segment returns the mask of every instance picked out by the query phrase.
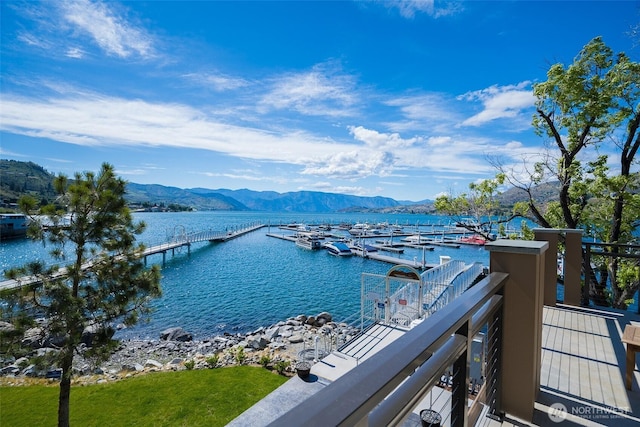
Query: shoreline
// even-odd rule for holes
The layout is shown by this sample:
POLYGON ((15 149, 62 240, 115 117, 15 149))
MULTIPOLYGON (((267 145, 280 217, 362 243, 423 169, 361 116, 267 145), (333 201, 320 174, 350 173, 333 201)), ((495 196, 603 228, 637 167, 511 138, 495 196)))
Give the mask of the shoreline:
MULTIPOLYGON (((280 367, 286 366, 283 374, 294 374, 296 362, 313 360, 317 353, 321 358, 360 333, 358 328, 333 321, 331 314, 323 312, 315 316, 299 315, 266 327, 260 327, 252 332, 244 334, 223 334, 199 340, 192 340, 189 333, 179 328, 171 328, 164 331, 167 339, 127 339, 118 341, 119 345, 106 362, 97 365, 81 356, 74 356, 72 385, 82 385, 106 383, 153 372, 207 369, 231 366, 250 365, 275 367, 279 362, 284 362, 280 367)), ((17 359, 8 364, 4 362, 0 372, 0 386, 18 386, 36 383, 57 384, 59 379, 45 377, 55 371, 56 367, 52 366, 45 370, 36 370, 30 359, 56 350, 49 347, 38 347, 27 357, 17 359)))

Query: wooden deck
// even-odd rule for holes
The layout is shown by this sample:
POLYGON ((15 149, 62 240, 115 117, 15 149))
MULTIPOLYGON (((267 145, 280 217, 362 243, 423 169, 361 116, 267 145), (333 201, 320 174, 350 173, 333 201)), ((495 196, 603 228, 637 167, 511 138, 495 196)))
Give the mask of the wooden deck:
POLYGON ((626 364, 625 357, 625 346, 621 340, 624 327, 630 323, 640 324, 640 316, 627 312, 594 310, 560 305, 556 307, 544 307, 542 344, 541 389, 536 402, 533 423, 527 423, 509 416, 501 423, 486 417, 479 419, 477 426, 486 427, 534 425, 541 426, 608 426, 623 427, 640 425, 640 375, 636 361, 632 391, 625 389, 624 380, 626 364))

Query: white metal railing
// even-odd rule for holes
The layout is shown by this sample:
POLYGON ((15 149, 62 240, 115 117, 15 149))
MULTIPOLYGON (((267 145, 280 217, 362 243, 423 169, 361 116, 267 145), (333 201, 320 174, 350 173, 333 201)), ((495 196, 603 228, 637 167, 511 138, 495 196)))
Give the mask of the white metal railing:
POLYGON ((362 278, 361 321, 363 326, 366 322, 374 322, 409 328, 413 322, 431 314, 444 306, 463 293, 482 272, 482 265, 478 263, 467 265, 462 261, 453 260, 421 273, 419 280, 402 277, 391 277, 365 273, 362 278))

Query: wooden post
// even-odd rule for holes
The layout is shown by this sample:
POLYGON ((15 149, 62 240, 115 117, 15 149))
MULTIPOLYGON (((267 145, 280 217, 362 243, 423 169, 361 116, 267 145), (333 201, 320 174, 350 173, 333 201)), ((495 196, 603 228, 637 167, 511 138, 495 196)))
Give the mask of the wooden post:
POLYGON ((558 243, 560 230, 545 228, 538 228, 534 229, 535 240, 548 242, 549 246, 544 256, 545 267, 544 286, 544 305, 555 307, 557 300, 557 292, 558 284, 557 267, 558 243))
POLYGON ((564 303, 569 305, 580 306, 582 297, 581 280, 582 258, 582 230, 565 230, 566 236, 565 240, 566 248, 565 252, 564 269, 565 273, 564 282, 564 303))
POLYGON ((500 398, 502 410, 528 422, 533 422, 534 406, 540 387, 540 380, 545 264, 544 254, 549 245, 546 241, 499 240, 485 245, 486 250, 490 251, 490 272, 504 272, 510 274, 504 289, 504 305, 501 385, 500 398))

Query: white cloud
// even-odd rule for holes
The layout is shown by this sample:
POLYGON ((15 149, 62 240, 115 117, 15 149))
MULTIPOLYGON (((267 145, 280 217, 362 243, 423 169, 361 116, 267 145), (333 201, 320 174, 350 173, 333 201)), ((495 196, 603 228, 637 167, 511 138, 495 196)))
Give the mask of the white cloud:
POLYGON ((460 114, 456 112, 455 108, 451 100, 442 94, 434 93, 399 97, 385 101, 386 105, 399 108, 405 119, 397 122, 385 122, 386 126, 390 129, 399 132, 422 130, 433 132, 447 132, 461 120, 460 114))
POLYGON ((361 126, 349 126, 348 129, 357 141, 363 142, 368 146, 375 149, 384 150, 391 150, 393 149, 410 147, 423 139, 417 137, 406 139, 404 139, 397 133, 388 134, 365 128, 361 126))
POLYGON ((82 49, 73 47, 75 48, 71 48, 67 49, 66 54, 67 57, 78 59, 84 57, 84 52, 82 49))
POLYGON ((330 178, 349 179, 358 179, 374 175, 379 176, 386 176, 390 175, 393 169, 395 161, 393 154, 381 151, 359 150, 358 151, 342 152, 311 162, 303 169, 302 174, 326 176, 330 178))
POLYGON ((282 133, 275 133, 255 128, 235 126, 218 121, 204 112, 184 105, 172 104, 154 104, 139 100, 128 100, 119 98, 85 94, 82 98, 27 99, 10 96, 4 96, 0 128, 8 132, 87 146, 166 146, 210 150, 242 158, 291 163, 301 165, 327 157, 334 153, 354 149, 349 145, 336 143, 325 138, 318 138, 300 131, 290 131, 282 133))
POLYGON ((224 75, 220 73, 191 73, 183 75, 183 77, 201 86, 209 88, 219 92, 233 90, 248 86, 250 85, 250 82, 244 79, 224 75))
POLYGON ((59 52, 69 57, 78 58, 84 55, 85 49, 76 45, 89 40, 109 55, 124 58, 136 56, 147 58, 155 56, 152 36, 141 26, 137 25, 128 18, 126 8, 119 3, 87 0, 62 0, 53 2, 24 3, 20 8, 16 7, 19 13, 36 23, 37 27, 32 30, 21 30, 17 39, 30 46, 39 48, 52 56, 59 52), (65 46, 73 42, 75 45, 65 46))
POLYGON ((481 112, 461 122, 463 126, 478 126, 494 120, 505 118, 511 118, 519 116, 522 111, 528 108, 533 107, 535 100, 533 93, 530 89, 526 89, 530 84, 530 82, 524 82, 517 85, 513 86, 494 86, 478 91, 470 92, 459 97, 459 99, 467 101, 481 101, 484 108, 481 112))
POLYGON ((341 73, 340 68, 332 64, 318 64, 310 71, 302 73, 290 73, 273 80, 270 92, 261 99, 260 106, 264 109, 290 109, 306 115, 343 117, 353 115, 352 107, 356 104, 357 100, 355 93, 355 82, 352 76, 341 73))
POLYGON ((94 2, 86 0, 61 1, 60 6, 64 19, 69 23, 74 26, 77 31, 89 35, 98 46, 110 55, 114 55, 124 58, 137 54, 143 57, 150 57, 153 53, 151 37, 144 30, 133 25, 123 16, 119 16, 111 4, 98 1, 94 2))
POLYGON ((451 1, 441 2, 440 1, 437 7, 435 0, 405 0, 387 1, 383 0, 382 2, 386 7, 398 9, 399 12, 402 17, 410 19, 414 18, 418 14, 426 14, 435 18, 451 15, 459 12, 463 10, 460 2, 451 1))

